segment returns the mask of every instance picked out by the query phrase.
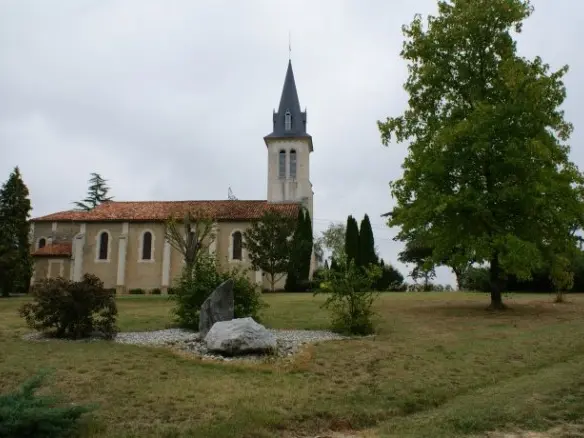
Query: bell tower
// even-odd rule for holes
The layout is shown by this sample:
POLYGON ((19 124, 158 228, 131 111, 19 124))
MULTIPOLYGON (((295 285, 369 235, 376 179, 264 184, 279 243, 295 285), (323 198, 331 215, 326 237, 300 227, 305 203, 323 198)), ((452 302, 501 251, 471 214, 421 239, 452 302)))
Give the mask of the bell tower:
POLYGON ((313 192, 310 180, 310 154, 313 150, 312 137, 306 132, 307 118, 307 112, 301 110, 291 62, 289 60, 278 110, 273 112, 273 129, 271 133, 264 137, 268 152, 268 183, 267 198, 268 202, 301 202, 307 209, 313 222, 313 192))

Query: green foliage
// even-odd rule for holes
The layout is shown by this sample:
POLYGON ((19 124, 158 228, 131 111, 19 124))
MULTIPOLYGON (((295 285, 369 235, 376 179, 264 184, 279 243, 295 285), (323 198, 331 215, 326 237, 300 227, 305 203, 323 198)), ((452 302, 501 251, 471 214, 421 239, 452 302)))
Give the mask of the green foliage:
POLYGON ((77 436, 79 433, 83 415, 94 410, 96 406, 79 406, 67 403, 59 397, 52 395, 40 395, 36 393, 44 382, 49 372, 41 371, 21 385, 19 389, 10 393, 0 394, 0 436, 4 438, 63 438, 77 436))
POLYGON ((267 274, 270 279, 271 291, 275 291, 275 283, 278 281, 287 273, 292 254, 293 243, 291 237, 296 226, 296 220, 280 213, 275 210, 267 210, 259 220, 253 221, 251 226, 244 232, 243 246, 247 249, 248 254, 253 270, 261 270, 267 274))
POLYGON ((316 247, 327 249, 331 254, 331 263, 333 258, 339 260, 344 259, 345 249, 346 229, 345 224, 339 223, 337 224, 331 223, 327 229, 322 232, 322 236, 317 239, 316 247))
POLYGON ((160 288, 154 288, 152 289, 151 289, 150 293, 153 295, 161 295, 162 292, 160 288))
POLYGON ((48 335, 60 338, 78 339, 88 337, 95 333, 107 339, 112 339, 117 332, 116 321, 118 313, 114 294, 104 288, 100 279, 92 274, 85 274, 81 282, 74 282, 59 278, 43 279, 35 283, 32 288, 32 301, 26 303, 20 308, 19 312, 31 328, 44 332, 48 335))
POLYGON ((367 335, 374 332, 373 311, 372 307, 379 293, 373 291, 373 286, 381 274, 379 266, 373 265, 363 268, 357 266, 351 261, 339 271, 331 271, 324 286, 323 292, 329 292, 324 305, 331 313, 332 321, 332 329, 336 332, 355 335, 367 335))
POLYGON ((91 173, 91 177, 89 180, 89 186, 87 196, 83 201, 77 201, 73 203, 78 209, 87 211, 91 210, 101 203, 110 201, 114 198, 107 196, 110 188, 107 185, 107 180, 103 179, 98 173, 91 173))
POLYGON ((380 274, 377 280, 374 285, 375 290, 382 291, 405 291, 406 287, 404 283, 404 278, 402 274, 395 268, 391 265, 386 265, 382 258, 379 263, 380 270, 380 274))
POLYGON ((296 229, 293 236, 291 250, 291 254, 285 286, 285 290, 290 292, 301 291, 307 287, 309 277, 313 243, 312 226, 309 212, 303 208, 299 210, 296 226, 296 229))
POLYGON ((30 251, 29 237, 30 227, 29 219, 31 208, 28 189, 23 181, 18 167, 16 167, 0 189, 0 294, 5 297, 13 293, 28 293, 33 263, 30 251))
POLYGON ((188 273, 185 267, 174 288, 173 294, 168 297, 175 302, 173 312, 179 325, 184 328, 195 330, 199 328, 200 309, 203 303, 214 290, 222 283, 230 278, 234 281, 234 318, 251 317, 256 321, 260 320, 259 313, 266 305, 261 298, 261 293, 256 285, 249 280, 248 271, 240 269, 236 269, 221 272, 218 268, 217 262, 212 255, 202 253, 198 258, 195 266, 196 274, 188 273))
POLYGON ((489 269, 484 267, 470 267, 465 273, 462 279, 459 284, 459 287, 464 290, 471 291, 489 292, 490 286, 489 269))
POLYGON ((144 289, 140 288, 131 288, 133 289, 129 289, 128 293, 131 295, 141 295, 145 294, 145 293, 144 289))
POLYGON ((410 140, 409 153, 405 160, 403 177, 391 183, 392 193, 397 202, 389 220, 389 226, 401 227, 396 240, 411 242, 424 235, 424 245, 433 249, 425 267, 441 264, 462 266, 471 261, 488 263, 492 308, 503 308, 501 292, 505 276, 511 274, 526 279, 543 263, 547 253, 552 252, 560 255, 576 241, 573 231, 584 225, 583 176, 568 157, 569 148, 565 143, 573 128, 565 121, 560 107, 567 95, 562 79, 568 67, 553 72, 539 57, 529 60, 518 56, 512 32, 521 30, 522 21, 531 15, 532 7, 527 0, 479 0, 469 1, 440 2, 438 16, 429 18, 425 27, 419 15, 403 30, 406 38, 401 55, 408 63, 409 76, 404 87, 409 95, 409 106, 403 115, 378 123, 383 142, 387 145, 394 137, 398 142, 410 140))
POLYGON ((357 222, 355 218, 350 214, 347 219, 346 230, 344 253, 345 253, 348 261, 352 262, 358 266, 360 266, 359 241, 359 230, 357 222))
POLYGON ((378 258, 375 247, 374 237, 369 217, 366 213, 361 222, 359 232, 359 261, 361 265, 365 266, 378 263, 378 258))

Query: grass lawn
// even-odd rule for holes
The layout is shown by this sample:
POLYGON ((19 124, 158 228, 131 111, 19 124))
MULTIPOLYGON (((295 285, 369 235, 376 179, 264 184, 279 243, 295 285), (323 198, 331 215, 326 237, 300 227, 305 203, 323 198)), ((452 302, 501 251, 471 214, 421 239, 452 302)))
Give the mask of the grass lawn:
MULTIPOLYGON (((57 369, 51 386, 76 402, 96 402, 100 405, 90 437, 313 437, 326 431, 343 431, 349 436, 386 437, 434 437, 485 436, 485 431, 548 430, 558 425, 584 424, 584 295, 570 295, 568 304, 553 304, 550 295, 512 295, 505 298, 511 309, 501 314, 485 312, 489 300, 484 294, 450 293, 384 293, 377 306, 380 332, 372 338, 344 341, 332 341, 309 347, 290 362, 274 365, 210 363, 176 355, 164 349, 99 342, 26 342, 19 338, 29 331, 16 313, 24 298, 0 299, 0 392, 6 392, 44 366, 57 369)), ((263 322, 269 327, 311 329, 328 328, 328 314, 319 307, 323 299, 309 294, 275 294, 264 296, 271 307, 264 312, 263 322)), ((164 296, 119 297, 120 326, 123 331, 161 329, 170 326, 170 304, 164 296)))

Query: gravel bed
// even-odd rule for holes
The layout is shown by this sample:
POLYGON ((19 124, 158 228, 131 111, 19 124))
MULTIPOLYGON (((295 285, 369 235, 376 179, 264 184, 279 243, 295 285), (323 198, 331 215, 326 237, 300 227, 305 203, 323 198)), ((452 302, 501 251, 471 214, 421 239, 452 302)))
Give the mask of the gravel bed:
MULTIPOLYGON (((258 361, 290 356, 294 354, 304 345, 323 341, 347 339, 346 337, 328 331, 312 330, 282 330, 268 329, 277 338, 277 351, 272 356, 253 355, 234 357, 226 357, 221 355, 209 353, 203 340, 198 333, 182 329, 166 329, 162 330, 141 332, 121 332, 115 337, 114 342, 125 344, 160 346, 173 348, 206 359, 229 361, 237 360, 258 361)), ((28 340, 47 340, 40 333, 36 332, 23 336, 28 340)), ((99 337, 83 341, 100 341, 99 337)))

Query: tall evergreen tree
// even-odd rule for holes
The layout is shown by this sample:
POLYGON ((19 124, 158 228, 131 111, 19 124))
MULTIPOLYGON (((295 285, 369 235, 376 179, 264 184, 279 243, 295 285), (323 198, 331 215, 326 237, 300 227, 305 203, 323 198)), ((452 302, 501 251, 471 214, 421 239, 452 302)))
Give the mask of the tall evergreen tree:
POLYGON ((533 13, 529 0, 450 0, 438 2, 438 14, 425 20, 418 16, 403 30, 406 38, 401 54, 408 64, 409 75, 405 83, 409 105, 403 114, 378 122, 383 143, 388 144, 394 138, 399 142, 408 142, 408 155, 404 162, 402 177, 391 183, 392 193, 397 202, 389 221, 391 227, 401 227, 396 239, 406 243, 424 235, 424 245, 432 249, 426 265, 448 262, 448 266, 463 266, 471 260, 489 265, 491 309, 503 309, 502 294, 505 277, 512 275, 528 280, 548 259, 562 267, 555 275, 563 278, 565 252, 574 246, 577 237, 573 231, 584 227, 584 176, 570 159, 568 140, 573 128, 565 119, 561 107, 566 97, 566 90, 563 80, 567 65, 554 72, 538 57, 528 59, 519 55, 513 33, 521 31, 523 21, 533 13))
POLYGON ((103 179, 98 173, 91 173, 91 177, 89 180, 89 186, 87 196, 83 201, 78 201, 74 202, 78 209, 89 211, 101 203, 110 201, 114 198, 107 196, 110 188, 107 185, 107 180, 103 179))
POLYGON ((285 289, 290 292, 297 291, 308 282, 313 243, 312 228, 309 212, 303 208, 299 210, 292 245, 292 252, 287 274, 285 289))
POLYGON ((375 245, 373 233, 369 217, 366 213, 360 224, 359 237, 359 251, 360 259, 359 261, 362 266, 366 266, 378 263, 378 258, 375 249, 375 245))
POLYGON ((29 241, 31 204, 28 189, 22 179, 19 168, 15 168, 0 190, 0 290, 3 296, 8 296, 12 293, 28 293, 32 271, 32 260, 29 241))
POLYGON ((351 261, 357 265, 360 265, 359 246, 359 231, 357 222, 355 218, 350 214, 347 219, 346 229, 345 244, 345 252, 347 259, 347 261, 351 261))

